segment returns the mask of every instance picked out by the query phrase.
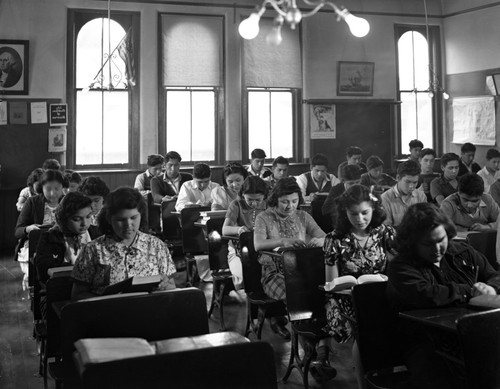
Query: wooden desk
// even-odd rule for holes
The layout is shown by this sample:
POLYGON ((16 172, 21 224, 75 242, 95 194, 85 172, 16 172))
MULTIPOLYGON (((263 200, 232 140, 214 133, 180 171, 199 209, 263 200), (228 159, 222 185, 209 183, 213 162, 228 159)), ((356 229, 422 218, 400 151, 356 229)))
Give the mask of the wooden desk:
POLYGON ((400 312, 399 317, 404 320, 408 320, 414 323, 420 324, 430 328, 439 329, 456 333, 457 331, 457 320, 467 314, 475 313, 479 312, 464 305, 459 306, 447 307, 440 308, 422 309, 400 312))

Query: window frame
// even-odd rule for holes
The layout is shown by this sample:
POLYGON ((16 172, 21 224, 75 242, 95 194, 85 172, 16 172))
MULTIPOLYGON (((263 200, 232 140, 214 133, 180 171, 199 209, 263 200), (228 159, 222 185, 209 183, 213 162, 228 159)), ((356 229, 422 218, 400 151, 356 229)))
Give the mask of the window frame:
MULTIPOLYGON (((428 40, 429 62, 433 68, 435 76, 441 86, 443 85, 442 76, 442 60, 441 43, 440 26, 436 25, 428 26, 429 35, 428 40)), ((444 134, 443 123, 443 100, 442 93, 435 93, 431 103, 432 111, 432 129, 433 149, 437 154, 441 154, 443 150, 443 140, 440 135, 444 134)), ((401 94, 399 82, 399 64, 398 60, 399 56, 398 42, 400 37, 405 33, 411 31, 415 31, 420 33, 427 39, 426 25, 402 24, 395 24, 396 73, 397 100, 401 102, 401 94)), ((402 127, 401 120, 401 107, 399 103, 397 107, 397 113, 396 150, 398 154, 407 154, 407 150, 402 149, 401 140, 402 127)), ((429 68, 429 78, 432 83, 433 75, 429 68)), ((427 92, 419 91, 419 93, 429 93, 427 92)))
MULTIPOLYGON (((300 146, 303 142, 303 135, 301 131, 299 131, 299 125, 302 121, 302 111, 301 107, 302 97, 302 90, 298 88, 272 87, 245 87, 242 96, 242 162, 250 161, 249 140, 249 113, 249 91, 254 90, 271 91, 290 91, 292 94, 292 123, 293 127, 292 132, 292 156, 283 156, 288 158, 291 163, 297 163, 303 160, 303 150, 300 146)), ((265 160, 267 163, 271 163, 275 159, 270 157, 265 160)))
POLYGON ((122 26, 126 32, 131 26, 134 42, 134 57, 136 77, 136 85, 129 89, 128 100, 129 115, 128 120, 128 162, 121 164, 98 164, 76 165, 76 98, 77 94, 76 81, 76 42, 80 29, 89 21, 96 18, 107 18, 107 10, 83 9, 69 9, 67 17, 67 60, 66 93, 69 113, 68 122, 66 167, 80 170, 113 169, 137 169, 141 167, 139 162, 140 154, 140 63, 139 59, 140 47, 140 13, 124 11, 111 11, 111 18, 122 26))

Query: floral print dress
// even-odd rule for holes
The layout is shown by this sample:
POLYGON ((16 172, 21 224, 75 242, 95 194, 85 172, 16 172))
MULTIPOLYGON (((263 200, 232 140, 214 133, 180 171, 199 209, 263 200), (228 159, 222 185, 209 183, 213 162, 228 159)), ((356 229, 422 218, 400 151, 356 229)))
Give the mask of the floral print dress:
MULTIPOLYGON (((396 232, 392 226, 381 225, 370 230, 366 242, 362 245, 352 232, 342 236, 335 230, 328 234, 325 239, 324 248, 326 266, 338 266, 339 276, 351 275, 357 277, 367 274, 385 273, 387 262, 387 252, 391 251, 396 232)), ((346 342, 353 336, 354 314, 351 296, 347 294, 327 293, 326 309, 327 319, 327 326, 323 329, 338 342, 342 343, 346 342)))

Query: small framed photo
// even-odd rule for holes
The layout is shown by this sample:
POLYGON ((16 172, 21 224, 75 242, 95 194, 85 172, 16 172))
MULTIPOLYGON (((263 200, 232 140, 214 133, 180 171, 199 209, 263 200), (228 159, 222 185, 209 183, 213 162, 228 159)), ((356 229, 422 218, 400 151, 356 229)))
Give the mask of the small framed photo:
POLYGON ((13 95, 28 95, 29 58, 29 41, 25 40, 0 40, 0 94, 13 95))
POLYGON ((373 96, 374 71, 374 62, 356 62, 338 61, 337 82, 337 95, 342 96, 373 96))
POLYGON ((492 74, 493 81, 495 92, 495 93, 498 97, 500 94, 500 73, 496 73, 498 74, 492 74))

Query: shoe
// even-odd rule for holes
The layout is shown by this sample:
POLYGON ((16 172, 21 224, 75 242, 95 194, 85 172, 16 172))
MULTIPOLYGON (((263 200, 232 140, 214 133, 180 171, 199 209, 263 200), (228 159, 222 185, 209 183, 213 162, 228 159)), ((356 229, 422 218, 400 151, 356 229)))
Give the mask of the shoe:
POLYGON ((311 374, 317 382, 321 382, 328 381, 336 377, 337 373, 336 369, 330 365, 328 361, 321 361, 317 360, 312 362, 311 361, 310 370, 311 374))
POLYGON ((273 332, 277 334, 282 338, 286 340, 290 340, 291 339, 291 335, 287 328, 283 325, 281 323, 273 322, 271 324, 271 328, 273 331, 273 332))

